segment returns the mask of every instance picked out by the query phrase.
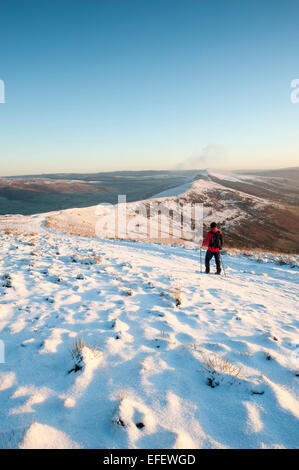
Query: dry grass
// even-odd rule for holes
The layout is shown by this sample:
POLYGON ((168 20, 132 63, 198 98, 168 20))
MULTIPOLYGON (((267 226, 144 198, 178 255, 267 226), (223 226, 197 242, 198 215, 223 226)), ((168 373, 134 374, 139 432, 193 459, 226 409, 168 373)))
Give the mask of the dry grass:
POLYGON ((7 449, 18 449, 20 444, 24 439, 26 432, 29 430, 30 426, 36 423, 36 419, 33 417, 29 420, 26 419, 27 423, 24 423, 24 421, 22 418, 22 424, 17 428, 7 432, 0 432, 0 449, 4 450, 7 449))
POLYGON ((75 340, 71 351, 72 358, 75 360, 79 357, 82 361, 82 351, 85 346, 85 342, 84 337, 80 337, 75 340))
POLYGON ((3 231, 5 235, 11 235, 15 233, 14 230, 9 227, 5 227, 3 231))
POLYGON ((97 347, 98 346, 93 347, 86 343, 84 337, 82 336, 76 339, 73 344, 71 350, 71 355, 74 362, 74 367, 68 371, 68 373, 77 372, 83 369, 84 365, 83 349, 84 350, 94 359, 99 357, 99 351, 97 347))
POLYGON ((80 337, 75 340, 71 350, 71 355, 74 362, 74 366, 73 368, 69 370, 69 373, 73 372, 77 372, 83 368, 83 354, 82 352, 84 347, 86 346, 85 341, 83 337, 80 337))
POLYGON ((168 333, 166 333, 164 327, 161 331, 161 335, 162 339, 165 339, 169 337, 168 333))
POLYGON ((180 306, 182 303, 181 291, 180 287, 174 287, 170 292, 170 294, 175 301, 176 302, 176 306, 180 306))
POLYGON ((164 298, 166 300, 171 301, 169 300, 174 300, 176 304, 176 306, 180 306, 182 303, 181 293, 181 289, 179 287, 175 287, 165 292, 161 292, 160 295, 160 297, 164 298))
POLYGON ((218 356, 214 355, 210 355, 210 356, 205 355, 203 361, 205 365, 208 369, 210 371, 214 374, 214 373, 223 374, 229 375, 235 377, 239 377, 240 375, 241 370, 240 368, 235 366, 228 361, 223 359, 218 356))

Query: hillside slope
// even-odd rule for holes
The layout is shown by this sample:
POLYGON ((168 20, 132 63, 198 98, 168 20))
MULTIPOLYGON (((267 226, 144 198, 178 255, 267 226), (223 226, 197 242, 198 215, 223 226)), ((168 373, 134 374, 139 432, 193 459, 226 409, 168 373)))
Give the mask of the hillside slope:
MULTIPOLYGON (((128 215, 127 219, 128 229, 127 233, 123 238, 134 240, 155 241, 161 243, 167 243, 186 244, 192 234, 192 228, 195 223, 195 218, 191 218, 188 227, 182 230, 180 208, 174 208, 168 223, 163 225, 158 236, 154 238, 150 233, 150 226, 152 219, 150 213, 150 204, 156 203, 172 209, 173 205, 193 204, 200 203, 204 205, 204 230, 208 230, 210 221, 215 221, 220 225, 225 237, 226 245, 232 247, 266 250, 289 253, 299 253, 299 212, 296 191, 297 186, 299 198, 299 180, 294 182, 288 199, 286 189, 290 187, 288 181, 278 177, 254 175, 242 175, 234 173, 204 170, 198 173, 194 181, 162 192, 149 199, 127 204, 128 215), (170 224, 180 235, 174 237, 170 224)), ((94 236, 98 234, 103 237, 115 237, 113 230, 96 232, 96 224, 101 220, 102 226, 111 224, 112 217, 110 209, 93 206, 88 208, 70 209, 48 217, 47 223, 49 227, 62 231, 79 235, 94 236)), ((195 233, 192 241, 197 244, 201 239, 201 233, 195 233)))
POLYGON ((74 207, 83 207, 90 206, 104 202, 117 203, 117 194, 126 194, 128 201, 134 201, 152 196, 155 192, 184 183, 192 178, 196 172, 192 171, 147 171, 117 172, 70 174, 37 175, 5 178, 0 178, 0 214, 19 214, 26 215, 66 209, 74 207))
POLYGON ((0 290, 0 337, 5 343, 6 363, 0 365, 0 447, 46 448, 298 448, 299 437, 298 388, 298 268, 271 262, 260 262, 241 256, 223 256, 227 277, 201 274, 199 252, 193 249, 120 241, 91 239, 55 233, 43 227, 45 216, 36 216, 27 227, 23 219, 22 232, 8 231, 1 233, 0 260, 1 283, 0 290))

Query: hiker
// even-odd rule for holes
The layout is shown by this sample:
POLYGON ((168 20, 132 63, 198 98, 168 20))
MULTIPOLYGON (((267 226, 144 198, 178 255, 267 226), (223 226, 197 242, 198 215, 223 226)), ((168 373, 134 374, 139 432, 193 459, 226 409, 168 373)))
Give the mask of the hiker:
POLYGON ((217 229, 217 225, 214 221, 210 225, 211 230, 207 233, 206 238, 202 241, 202 246, 208 245, 208 249, 206 253, 205 260, 206 273, 210 273, 210 261, 214 255, 217 270, 215 274, 221 275, 220 251, 222 248, 223 241, 222 232, 217 229))

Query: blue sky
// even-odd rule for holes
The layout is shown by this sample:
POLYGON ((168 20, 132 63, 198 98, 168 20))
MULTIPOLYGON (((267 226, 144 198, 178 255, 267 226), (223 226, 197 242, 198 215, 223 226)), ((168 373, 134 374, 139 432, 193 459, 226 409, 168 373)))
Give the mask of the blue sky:
POLYGON ((5 81, 6 103, 0 105, 0 175, 27 174, 31 173, 136 169, 165 169, 199 167, 242 168, 269 168, 299 165, 299 104, 291 104, 291 80, 299 77, 299 1, 251 1, 215 0, 211 2, 196 0, 34 0, 1 2, 0 21, 0 79, 5 81))

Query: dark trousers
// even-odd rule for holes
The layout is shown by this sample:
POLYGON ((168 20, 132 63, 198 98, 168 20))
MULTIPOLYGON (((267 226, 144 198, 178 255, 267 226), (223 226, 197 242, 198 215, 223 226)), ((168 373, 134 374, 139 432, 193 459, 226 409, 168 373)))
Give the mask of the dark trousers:
POLYGON ((205 261, 206 273, 209 273, 210 271, 210 262, 213 256, 215 258, 217 273, 221 273, 220 254, 219 252, 213 252, 209 250, 207 250, 205 258, 205 261))

